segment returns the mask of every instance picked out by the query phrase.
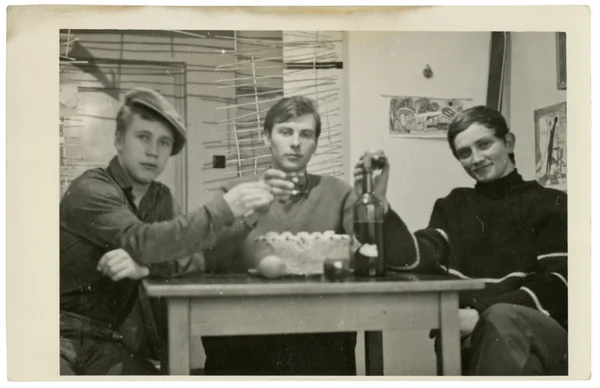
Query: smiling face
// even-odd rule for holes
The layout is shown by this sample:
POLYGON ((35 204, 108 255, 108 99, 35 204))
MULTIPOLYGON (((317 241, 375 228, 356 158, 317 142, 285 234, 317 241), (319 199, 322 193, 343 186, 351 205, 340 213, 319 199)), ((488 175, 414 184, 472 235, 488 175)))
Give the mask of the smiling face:
POLYGON ((456 156, 467 173, 476 180, 483 183, 495 181, 511 173, 515 168, 510 156, 513 152, 515 139, 513 133, 508 133, 503 140, 495 136, 493 129, 478 123, 474 123, 465 130, 456 135, 454 142, 454 146, 456 150, 456 156))
POLYGON ((165 168, 172 151, 174 140, 170 127, 162 121, 142 118, 139 114, 133 112, 130 122, 125 130, 117 134, 115 140, 115 144, 121 163, 123 167, 134 184, 139 184, 143 185, 148 184, 159 176, 165 168))
POLYGON ((270 133, 266 133, 265 140, 266 145, 271 148, 273 167, 285 172, 300 172, 304 171, 317 147, 316 121, 312 114, 306 114, 300 117, 293 118, 285 122, 275 124, 270 133))

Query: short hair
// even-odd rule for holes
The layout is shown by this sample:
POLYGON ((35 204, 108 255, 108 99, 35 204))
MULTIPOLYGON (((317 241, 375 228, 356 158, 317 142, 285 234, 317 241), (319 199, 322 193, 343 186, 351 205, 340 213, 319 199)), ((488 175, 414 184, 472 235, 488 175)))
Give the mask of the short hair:
POLYGON ((284 97, 280 100, 269 109, 264 122, 264 131, 271 135, 274 125, 290 121, 292 119, 298 118, 308 114, 312 115, 315 121, 315 126, 316 138, 319 138, 321 131, 321 119, 312 100, 303 96, 284 97))
POLYGON ((123 105, 119 110, 116 119, 116 133, 120 136, 124 135, 133 120, 134 115, 139 115, 142 119, 155 122, 162 122, 166 125, 173 136, 175 142, 178 140, 171 123, 166 120, 163 116, 153 110, 137 104, 132 104, 128 105, 123 105))
MULTIPOLYGON (((447 133, 448 142, 454 156, 458 159, 455 143, 456 136, 467 129, 474 124, 482 125, 493 130, 494 136, 504 141, 507 135, 510 131, 506 120, 501 113, 494 109, 483 105, 479 105, 458 113, 454 118, 450 124, 447 133)), ((514 164, 515 162, 515 156, 513 152, 509 156, 514 164)))

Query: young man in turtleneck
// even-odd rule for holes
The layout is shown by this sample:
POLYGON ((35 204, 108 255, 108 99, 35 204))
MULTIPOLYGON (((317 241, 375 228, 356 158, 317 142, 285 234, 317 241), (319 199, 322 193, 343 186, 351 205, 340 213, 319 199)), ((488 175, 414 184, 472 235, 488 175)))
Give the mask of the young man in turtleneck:
MULTIPOLYGON (((396 214, 391 212, 385 224, 386 252, 396 252, 387 263, 389 270, 445 273, 465 279, 485 279, 486 289, 473 292, 465 292, 460 295, 460 321, 463 350, 463 374, 468 375, 568 375, 568 350, 567 196, 564 192, 543 187, 537 181, 525 181, 516 170, 513 151, 515 139, 502 115, 493 109, 478 106, 458 114, 449 127, 448 140, 453 154, 476 183, 474 188, 457 188, 435 202, 428 227, 412 234, 396 214)), ((439 342, 436 337, 436 351, 439 351, 439 342)))

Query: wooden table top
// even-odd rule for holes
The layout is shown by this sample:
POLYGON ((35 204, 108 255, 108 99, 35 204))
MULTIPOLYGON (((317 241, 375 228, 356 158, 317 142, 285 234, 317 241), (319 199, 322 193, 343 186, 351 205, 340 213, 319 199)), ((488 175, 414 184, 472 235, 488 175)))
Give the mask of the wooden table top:
POLYGON ((215 274, 195 273, 184 276, 166 279, 144 279, 143 284, 150 297, 215 297, 238 296, 286 296, 319 295, 377 294, 452 291, 483 289, 486 284, 481 280, 473 279, 465 280, 447 276, 427 275, 423 274, 391 273, 381 278, 366 278, 348 277, 342 281, 334 282, 324 279, 321 275, 301 276, 288 275, 276 280, 267 280, 257 275, 247 274, 215 274))

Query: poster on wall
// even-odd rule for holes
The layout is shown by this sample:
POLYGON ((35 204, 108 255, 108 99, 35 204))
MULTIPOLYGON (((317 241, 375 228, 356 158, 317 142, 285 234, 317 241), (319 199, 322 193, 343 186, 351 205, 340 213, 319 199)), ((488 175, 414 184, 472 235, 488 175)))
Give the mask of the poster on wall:
POLYGON ((541 185, 554 188, 565 191, 567 190, 567 103, 561 103, 535 110, 534 112, 535 128, 535 145, 536 179, 541 185))
POLYGON ((457 113, 472 106, 472 99, 462 98, 439 98, 412 96, 384 96, 390 98, 389 111, 389 131, 391 136, 431 138, 444 138, 448 129, 449 124, 457 113))

